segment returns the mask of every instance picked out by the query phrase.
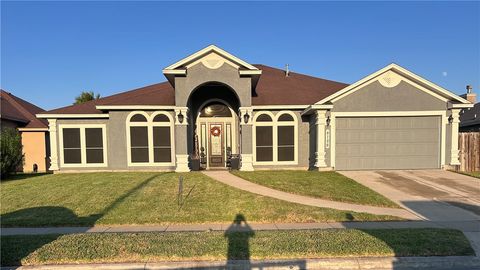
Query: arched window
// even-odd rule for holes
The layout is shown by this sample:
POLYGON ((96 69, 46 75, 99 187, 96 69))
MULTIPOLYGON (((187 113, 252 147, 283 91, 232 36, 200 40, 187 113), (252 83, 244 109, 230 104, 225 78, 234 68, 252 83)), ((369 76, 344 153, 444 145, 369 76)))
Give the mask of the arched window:
POLYGON ((297 142, 298 132, 296 116, 293 112, 287 111, 281 111, 274 115, 270 112, 264 111, 256 114, 254 118, 254 134, 255 162, 258 164, 296 164, 297 160, 297 142))
POLYGON ((171 115, 166 112, 155 112, 149 115, 145 112, 132 112, 127 118, 127 134, 128 156, 128 162, 130 166, 171 165, 173 160, 172 142, 173 140, 173 121, 171 115))

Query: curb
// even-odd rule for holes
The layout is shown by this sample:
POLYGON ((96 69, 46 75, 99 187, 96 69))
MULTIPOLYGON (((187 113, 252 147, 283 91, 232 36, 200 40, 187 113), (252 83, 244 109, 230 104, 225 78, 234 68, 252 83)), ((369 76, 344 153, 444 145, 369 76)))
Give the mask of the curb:
POLYGON ((311 259, 275 260, 259 260, 250 261, 246 260, 230 261, 196 261, 174 262, 138 263, 117 263, 95 264, 71 264, 9 267, 1 267, 1 270, 8 270, 12 269, 23 270, 52 270, 63 269, 67 270, 71 269, 80 270, 88 269, 111 270, 121 270, 125 269, 134 270, 151 270, 170 269, 174 268, 179 269, 283 269, 287 270, 298 269, 323 269, 328 270, 389 269, 445 269, 462 268, 474 270, 475 269, 480 269, 480 257, 468 256, 450 256, 446 257, 377 257, 345 258, 311 259))

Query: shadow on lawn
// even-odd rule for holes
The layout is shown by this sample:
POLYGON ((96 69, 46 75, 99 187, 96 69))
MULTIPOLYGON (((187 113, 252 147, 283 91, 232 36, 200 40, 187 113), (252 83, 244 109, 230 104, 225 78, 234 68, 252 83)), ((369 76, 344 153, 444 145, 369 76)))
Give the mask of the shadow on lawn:
MULTIPOLYGON (((28 208, 22 209, 0 215, 1 227, 46 227, 55 224, 55 226, 86 226, 85 231, 90 227, 95 225, 96 222, 110 211, 114 209, 123 202, 130 196, 147 185, 161 174, 155 174, 140 183, 128 191, 123 194, 101 211, 101 212, 84 217, 79 217, 71 210, 65 207, 53 206, 48 206, 28 208)), ((30 243, 8 242, 8 235, 6 238, 8 243, 2 243, 1 254, 1 264, 3 267, 5 262, 11 265, 21 265, 21 260, 36 250, 47 244, 56 240, 58 236, 53 234, 48 237, 39 237, 30 243), (14 248, 21 252, 7 254, 12 251, 4 247, 9 244, 17 246, 14 248), (8 262, 4 261, 5 256, 10 258, 8 262)))
POLYGON ((45 172, 41 172, 43 173, 20 173, 9 175, 4 178, 1 179, 2 182, 12 181, 21 180, 31 179, 36 177, 48 175, 53 173, 45 172))

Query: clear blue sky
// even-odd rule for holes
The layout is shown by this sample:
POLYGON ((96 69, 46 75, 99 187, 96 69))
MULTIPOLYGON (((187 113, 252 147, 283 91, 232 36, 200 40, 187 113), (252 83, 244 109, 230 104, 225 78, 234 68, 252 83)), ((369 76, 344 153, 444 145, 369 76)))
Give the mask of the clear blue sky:
POLYGON ((210 44, 215 44, 250 63, 259 63, 282 68, 288 62, 293 71, 348 83, 352 83, 392 62, 396 63, 456 93, 465 93, 465 84, 472 84, 475 91, 480 92, 480 4, 476 2, 343 2, 339 3, 321 2, 248 2, 244 3, 224 2, 50 2, 3 2, 1 8, 1 87, 46 109, 70 105, 81 90, 92 90, 104 96, 163 81, 162 68, 210 44))

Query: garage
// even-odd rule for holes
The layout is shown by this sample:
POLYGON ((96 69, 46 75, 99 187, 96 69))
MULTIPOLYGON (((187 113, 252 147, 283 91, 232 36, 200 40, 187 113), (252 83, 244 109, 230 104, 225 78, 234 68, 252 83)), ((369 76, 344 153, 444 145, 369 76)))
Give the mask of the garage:
POLYGON ((440 168, 441 122, 440 116, 400 116, 398 117, 337 117, 336 122, 336 140, 335 144, 336 160, 335 169, 340 170, 359 170, 382 169, 419 169, 440 168))

